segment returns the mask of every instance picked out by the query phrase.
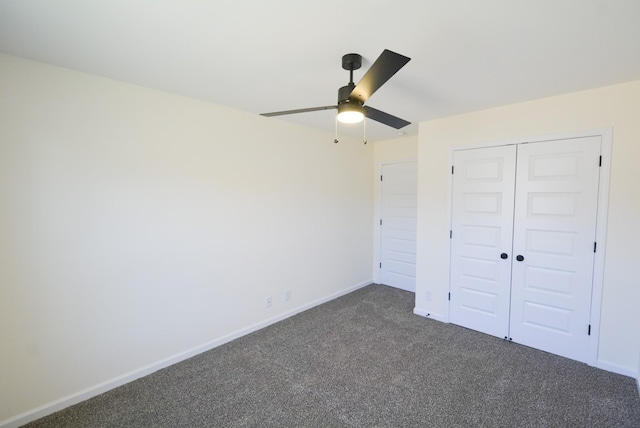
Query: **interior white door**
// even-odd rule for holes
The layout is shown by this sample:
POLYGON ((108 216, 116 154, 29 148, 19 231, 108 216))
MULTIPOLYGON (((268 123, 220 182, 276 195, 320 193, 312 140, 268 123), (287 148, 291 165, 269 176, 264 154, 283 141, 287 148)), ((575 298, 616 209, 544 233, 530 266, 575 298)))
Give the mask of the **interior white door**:
POLYGON ((416 234, 417 216, 417 162, 403 162, 382 165, 380 200, 381 198, 381 207, 380 283, 414 292, 415 292, 416 234))
POLYGON ((510 335, 513 341, 580 361, 587 361, 593 273, 601 143, 599 136, 518 145, 513 247, 514 256, 512 277, 510 335))
POLYGON ((450 310, 450 322, 502 338, 508 335, 511 273, 511 260, 516 146, 497 147, 455 151, 453 162, 452 226, 451 247, 450 310))

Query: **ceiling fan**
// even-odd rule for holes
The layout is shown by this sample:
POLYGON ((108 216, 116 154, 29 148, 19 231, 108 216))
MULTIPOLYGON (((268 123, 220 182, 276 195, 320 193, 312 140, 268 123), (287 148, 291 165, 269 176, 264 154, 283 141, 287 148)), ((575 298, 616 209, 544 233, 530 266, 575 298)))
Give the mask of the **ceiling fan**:
POLYGON ((347 54, 342 57, 342 68, 350 72, 350 82, 338 90, 338 100, 337 105, 323 106, 267 113, 260 114, 268 117, 334 109, 338 110, 338 120, 344 123, 356 123, 362 121, 364 117, 371 119, 394 128, 399 129, 410 124, 410 122, 371 107, 365 104, 369 97, 376 91, 406 64, 412 59, 389 50, 385 49, 365 74, 356 86, 353 81, 353 71, 359 69, 362 64, 362 56, 354 53, 347 54))

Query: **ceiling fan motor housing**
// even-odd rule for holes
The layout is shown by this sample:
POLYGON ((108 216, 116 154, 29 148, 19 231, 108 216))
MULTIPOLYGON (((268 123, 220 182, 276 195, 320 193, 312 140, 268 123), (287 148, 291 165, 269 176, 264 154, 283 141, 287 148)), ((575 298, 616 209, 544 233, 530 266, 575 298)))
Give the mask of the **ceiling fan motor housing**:
POLYGON ((362 104, 358 100, 351 98, 350 97, 350 93, 351 94, 355 87, 355 83, 351 83, 347 85, 340 88, 338 92, 338 104, 340 104, 350 102, 362 104))

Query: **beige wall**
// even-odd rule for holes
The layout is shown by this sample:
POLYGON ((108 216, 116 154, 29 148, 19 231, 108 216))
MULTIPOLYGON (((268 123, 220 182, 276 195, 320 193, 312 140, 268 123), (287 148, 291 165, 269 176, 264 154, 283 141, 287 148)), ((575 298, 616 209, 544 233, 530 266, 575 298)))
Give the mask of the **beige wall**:
POLYGON ((640 80, 629 83, 512 105, 421 123, 419 143, 419 178, 418 251, 416 311, 433 313, 436 317, 445 317, 447 312, 448 272, 448 254, 447 179, 449 171, 448 148, 453 145, 498 141, 522 137, 581 131, 612 127, 613 133, 608 225, 598 359, 598 366, 634 376, 638 368, 638 353, 640 349, 640 313, 637 309, 640 296, 637 271, 640 236, 640 115, 640 80), (427 292, 431 292, 432 300, 427 302, 427 292))
MULTIPOLYGON (((418 136, 407 136, 373 143, 374 151, 374 164, 379 167, 382 163, 389 163, 410 160, 417 160, 418 154, 418 136)), ((377 175, 379 171, 374 171, 374 174, 377 175)))
POLYGON ((374 166, 372 179, 375 184, 373 212, 374 212, 373 233, 374 244, 373 259, 373 278, 375 282, 379 282, 380 242, 380 227, 379 223, 380 213, 380 178, 381 166, 386 163, 390 163, 408 161, 417 161, 418 155, 418 136, 406 136, 404 137, 377 142, 373 144, 374 150, 374 166))
POLYGON ((332 135, 269 118, 0 54, 0 344, 0 422, 32 414, 40 406, 49 411, 56 400, 73 401, 132 378, 308 306, 366 284, 372 281, 373 146, 350 140, 334 145, 332 135), (274 306, 265 309, 265 297, 272 296, 274 306), (285 290, 292 290, 292 301, 284 301, 285 290))

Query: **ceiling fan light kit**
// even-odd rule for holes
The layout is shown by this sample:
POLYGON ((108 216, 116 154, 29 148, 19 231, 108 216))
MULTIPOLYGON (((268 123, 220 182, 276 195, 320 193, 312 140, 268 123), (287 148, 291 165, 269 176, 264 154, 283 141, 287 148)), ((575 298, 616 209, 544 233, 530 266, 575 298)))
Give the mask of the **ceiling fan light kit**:
POLYGON ((362 56, 354 53, 347 54, 342 57, 342 68, 350 72, 350 82, 338 90, 338 105, 307 108, 261 114, 268 117, 332 109, 338 109, 337 120, 343 123, 357 123, 362 121, 365 117, 394 128, 399 129, 410 124, 410 122, 365 105, 368 98, 405 65, 409 62, 410 58, 385 49, 365 74, 357 85, 353 83, 353 71, 359 69, 362 64, 362 56))
POLYGON ((349 124, 358 123, 364 119, 365 115, 364 109, 361 104, 355 103, 345 102, 337 105, 338 110, 337 120, 343 123, 349 124))

